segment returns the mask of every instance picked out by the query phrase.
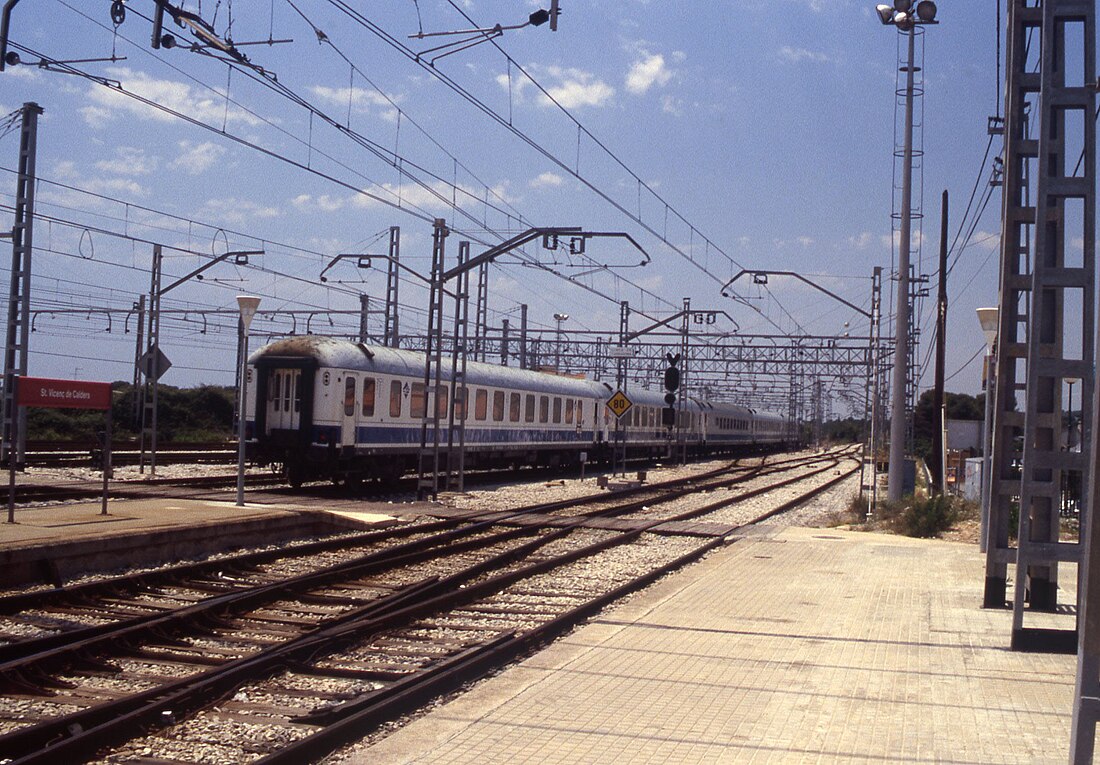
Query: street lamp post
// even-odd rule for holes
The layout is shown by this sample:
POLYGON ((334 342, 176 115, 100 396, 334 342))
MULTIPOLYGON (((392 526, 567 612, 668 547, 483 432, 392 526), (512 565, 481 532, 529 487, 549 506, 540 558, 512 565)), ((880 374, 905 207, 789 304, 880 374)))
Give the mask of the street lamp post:
POLYGON ((556 329, 556 342, 555 365, 555 371, 560 373, 561 369, 562 323, 569 319, 569 315, 564 313, 555 313, 553 316, 557 324, 556 329))
POLYGON ((898 295, 896 307, 895 352, 891 399, 891 423, 888 480, 888 500, 895 501, 902 499, 905 451, 907 374, 908 370, 910 310, 909 299, 909 279, 912 215, 913 125, 915 29, 918 25, 935 24, 936 4, 930 0, 923 0, 915 5, 909 0, 895 0, 892 5, 879 4, 876 10, 883 24, 895 26, 907 35, 908 50, 906 70, 904 149, 901 210, 901 222, 898 263, 898 295))
POLYGON ((261 298, 253 296, 239 295, 237 299, 240 315, 240 339, 242 350, 240 357, 240 367, 238 371, 239 388, 238 395, 238 462, 237 495, 236 506, 244 507, 245 434, 245 425, 247 410, 247 368, 249 328, 258 308, 261 298))
POLYGON ((999 311, 997 307, 977 308, 978 318, 986 338, 987 350, 985 361, 986 368, 985 401, 983 427, 983 456, 981 486, 981 516, 980 551, 986 552, 988 543, 991 488, 992 484, 991 467, 991 431, 993 404, 992 399, 995 388, 994 380, 996 375, 994 349, 998 333, 999 311))

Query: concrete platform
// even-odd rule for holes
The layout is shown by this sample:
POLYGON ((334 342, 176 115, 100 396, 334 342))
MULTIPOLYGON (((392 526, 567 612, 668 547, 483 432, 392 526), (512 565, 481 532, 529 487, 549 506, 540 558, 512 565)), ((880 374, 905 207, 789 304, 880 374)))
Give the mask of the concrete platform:
MULTIPOLYGON (((980 609, 985 560, 975 546, 833 530, 795 528, 743 539, 658 584, 529 659, 352 756, 353 763, 539 763, 850 763, 1066 763, 1076 662, 1074 656, 1012 653, 1008 648, 1012 612, 980 609)), ((1072 603, 1076 597, 1068 591, 1059 600, 1072 603)))
POLYGON ((83 573, 155 564, 220 551, 337 531, 342 528, 369 528, 395 523, 393 516, 361 512, 341 506, 328 510, 290 504, 248 504, 238 508, 234 501, 163 499, 110 501, 107 515, 101 515, 101 501, 16 509, 15 523, 0 522, 0 585, 14 585, 38 581, 57 583, 83 573))

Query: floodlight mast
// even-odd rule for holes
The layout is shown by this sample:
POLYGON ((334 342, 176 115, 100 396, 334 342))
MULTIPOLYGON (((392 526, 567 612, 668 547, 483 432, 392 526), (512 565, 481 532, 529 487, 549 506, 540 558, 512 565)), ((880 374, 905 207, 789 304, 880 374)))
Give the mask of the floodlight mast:
POLYGON ((894 360, 891 396, 890 448, 888 466, 888 498, 892 501, 899 501, 903 495, 903 483, 907 416, 906 397, 909 366, 909 336, 911 317, 909 287, 912 223, 913 125, 916 26, 939 23, 935 20, 937 9, 933 0, 920 0, 915 9, 912 0, 894 0, 893 5, 877 5, 876 10, 882 23, 894 26, 907 37, 907 63, 903 70, 906 74, 904 135, 900 238, 898 245, 898 278, 894 360))

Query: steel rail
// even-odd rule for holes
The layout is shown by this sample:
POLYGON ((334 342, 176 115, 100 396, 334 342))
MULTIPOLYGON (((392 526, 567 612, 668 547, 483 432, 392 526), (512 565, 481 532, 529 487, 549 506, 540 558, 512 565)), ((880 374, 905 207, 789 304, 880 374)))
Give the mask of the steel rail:
MULTIPOLYGON (((60 736, 70 736, 41 752, 28 754, 14 762, 46 762, 50 757, 63 756, 74 747, 77 751, 88 752, 87 746, 102 746, 103 736, 110 737, 109 721, 149 724, 157 722, 156 714, 168 708, 179 709, 179 704, 189 699, 185 706, 207 699, 212 688, 235 687, 259 671, 273 671, 278 663, 294 654, 295 661, 302 655, 315 656, 322 648, 329 653, 345 640, 356 641, 399 624, 401 620, 415 619, 462 602, 469 602, 493 593, 517 581, 633 540, 656 527, 674 520, 677 516, 661 518, 600 542, 577 549, 563 555, 470 584, 472 577, 482 576, 494 567, 529 556, 536 549, 570 533, 591 519, 583 516, 566 526, 444 579, 426 584, 417 590, 417 603, 396 608, 408 598, 394 599, 384 598, 367 605, 343 624, 329 625, 310 635, 297 638, 268 652, 235 660, 200 675, 196 685, 183 687, 165 697, 166 688, 156 689, 156 702, 140 709, 130 707, 141 695, 113 702, 14 732, 0 739, 7 752, 19 742, 39 742, 31 746, 39 746, 60 736), (457 591, 451 589, 464 582, 467 587, 457 591), (420 600, 433 592, 439 593, 426 600, 420 600)), ((739 496, 713 503, 708 507, 724 506, 746 498, 739 496)), ((529 527, 515 531, 537 533, 541 529, 529 527)), ((691 511, 683 516, 697 515, 699 511, 691 511)))

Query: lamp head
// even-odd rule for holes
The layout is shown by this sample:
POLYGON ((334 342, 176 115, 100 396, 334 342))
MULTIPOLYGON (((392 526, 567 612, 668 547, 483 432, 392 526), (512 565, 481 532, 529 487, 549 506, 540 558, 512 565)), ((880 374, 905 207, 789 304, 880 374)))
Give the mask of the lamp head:
POLYGON ((238 303, 241 319, 245 332, 247 332, 260 303, 261 299, 255 296, 242 295, 238 295, 236 299, 238 303))
POLYGON ((893 8, 900 13, 907 13, 913 6, 912 0, 894 0, 893 4, 893 8))
POLYGON ((529 19, 529 23, 534 26, 539 26, 549 21, 551 17, 550 12, 544 9, 540 9, 530 14, 529 19))
POLYGON ((995 307, 976 308, 979 321, 986 338, 987 344, 991 349, 996 341, 999 329, 999 309, 995 307))
POLYGON ((935 21, 937 10, 936 4, 931 0, 921 0, 916 7, 916 13, 921 22, 926 23, 931 23, 935 21))

